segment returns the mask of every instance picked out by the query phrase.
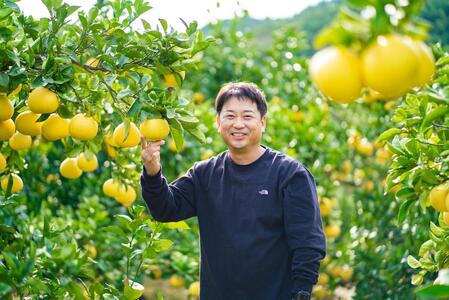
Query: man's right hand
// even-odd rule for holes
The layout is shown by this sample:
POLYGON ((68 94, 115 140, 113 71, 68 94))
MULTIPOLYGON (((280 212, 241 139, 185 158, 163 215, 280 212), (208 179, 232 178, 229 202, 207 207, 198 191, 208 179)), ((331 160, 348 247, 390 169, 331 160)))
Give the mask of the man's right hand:
POLYGON ((148 175, 152 176, 156 175, 159 171, 161 167, 160 162, 160 148, 166 141, 162 140, 151 142, 147 142, 144 136, 142 134, 141 139, 141 157, 147 173, 148 175))

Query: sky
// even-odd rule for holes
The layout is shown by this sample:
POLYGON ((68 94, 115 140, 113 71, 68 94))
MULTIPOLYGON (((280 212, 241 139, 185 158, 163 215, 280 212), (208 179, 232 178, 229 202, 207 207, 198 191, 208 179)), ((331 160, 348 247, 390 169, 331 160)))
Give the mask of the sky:
MULTIPOLYGON (((152 26, 157 24, 159 18, 166 19, 171 26, 180 31, 182 31, 185 27, 179 19, 180 17, 188 23, 195 20, 199 23, 200 27, 219 19, 228 19, 232 18, 235 12, 240 12, 244 9, 248 10, 251 17, 259 19, 270 18, 286 18, 294 15, 298 13, 308 6, 320 2, 320 0, 242 0, 222 0, 217 7, 217 0, 150 0, 149 3, 153 8, 143 16, 152 26)), ((18 4, 25 15, 31 15, 36 18, 48 17, 48 13, 44 5, 39 0, 21 0, 18 4)), ((94 0, 65 0, 65 2, 71 5, 81 6, 82 9, 88 10, 96 1, 94 0)))

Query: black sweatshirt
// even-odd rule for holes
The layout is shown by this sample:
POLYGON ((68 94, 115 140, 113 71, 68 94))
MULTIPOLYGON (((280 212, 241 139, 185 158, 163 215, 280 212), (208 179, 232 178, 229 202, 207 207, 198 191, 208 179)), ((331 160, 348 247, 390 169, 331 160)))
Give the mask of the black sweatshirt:
POLYGON ((314 179, 307 169, 296 161, 277 151, 267 148, 262 156, 249 165, 238 165, 232 161, 227 151, 208 160, 197 163, 183 176, 169 185, 161 172, 151 177, 144 170, 141 178, 142 194, 154 219, 161 222, 177 221, 197 216, 200 230, 201 260, 200 283, 200 300, 290 300, 293 294, 300 290, 310 291, 317 281, 320 261, 325 255, 325 241, 314 179))

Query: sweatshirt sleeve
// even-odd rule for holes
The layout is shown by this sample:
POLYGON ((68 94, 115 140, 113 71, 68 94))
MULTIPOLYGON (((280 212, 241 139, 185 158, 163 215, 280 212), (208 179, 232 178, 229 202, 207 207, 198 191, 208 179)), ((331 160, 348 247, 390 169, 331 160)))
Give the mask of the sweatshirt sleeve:
POLYGON ((156 221, 163 222, 173 222, 187 219, 196 215, 195 190, 195 166, 193 166, 185 175, 179 178, 169 185, 161 170, 154 176, 148 175, 144 167, 141 177, 142 196, 146 203, 151 214, 156 221))
POLYGON ((295 294, 301 290, 311 292, 313 286, 317 281, 319 273, 320 261, 324 258, 326 249, 326 242, 322 226, 322 222, 314 179, 308 170, 303 167, 299 167, 289 179, 284 190, 284 225, 289 245, 293 255, 292 262, 292 266, 294 286, 291 294, 295 294))

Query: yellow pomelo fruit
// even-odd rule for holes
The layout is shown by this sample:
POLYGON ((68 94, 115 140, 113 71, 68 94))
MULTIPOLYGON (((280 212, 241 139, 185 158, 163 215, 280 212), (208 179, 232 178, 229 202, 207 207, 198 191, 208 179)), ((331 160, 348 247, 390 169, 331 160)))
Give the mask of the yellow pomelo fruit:
POLYGON ((89 117, 81 113, 76 115, 70 120, 69 129, 70 136, 78 140, 84 141, 92 139, 97 135, 98 129, 98 124, 93 117, 89 117))
POLYGON ((356 150, 361 154, 363 155, 370 156, 373 152, 374 148, 372 144, 365 138, 362 138, 356 146, 356 150))
POLYGON ((15 123, 17 130, 23 134, 27 135, 34 136, 40 135, 41 131, 42 122, 37 122, 37 121, 41 115, 35 113, 31 111, 25 111, 21 113, 16 117, 15 123))
POLYGON ((128 134, 129 135, 125 136, 126 127, 125 129, 125 123, 121 123, 120 125, 115 128, 113 135, 113 139, 115 143, 118 147, 128 148, 129 147, 133 147, 139 144, 140 139, 140 135, 139 130, 136 125, 132 122, 131 121, 129 128, 128 134))
POLYGON ((196 298, 199 297, 200 293, 200 283, 197 281, 193 282, 192 282, 189 287, 188 290, 189 295, 196 298))
POLYGON ((5 96, 4 95, 0 95, 0 121, 5 121, 9 119, 13 116, 14 112, 14 107, 10 100, 5 96))
POLYGON ((341 230, 339 226, 337 225, 328 225, 324 228, 324 232, 326 236, 326 237, 331 238, 335 238, 339 236, 341 232, 341 230))
POLYGON ((370 45, 366 48, 362 54, 362 72, 365 84, 370 88, 380 93, 387 98, 395 98, 404 95, 414 84, 415 77, 418 71, 417 55, 413 49, 407 41, 405 37, 395 34, 380 36, 370 45))
POLYGON ((95 246, 89 244, 85 244, 83 247, 87 250, 88 256, 93 259, 97 256, 97 250, 95 246))
POLYGON ((113 159, 117 157, 117 150, 113 147, 107 143, 105 143, 105 145, 106 151, 109 157, 113 159))
POLYGON ((0 173, 4 171, 7 165, 6 159, 2 153, 0 153, 0 173))
POLYGON ((194 92, 192 96, 192 100, 196 103, 200 103, 204 102, 205 98, 204 94, 200 92, 194 92))
POLYGON ((9 140, 9 144, 12 149, 18 151, 30 148, 32 144, 32 140, 31 136, 25 135, 19 132, 17 132, 13 134, 13 135, 9 140))
POLYGON ((213 150, 209 149, 203 149, 202 151, 201 149, 200 159, 202 160, 206 160, 212 157, 214 154, 213 150))
POLYGON ((117 147, 119 146, 115 143, 114 139, 113 134, 110 133, 105 136, 105 140, 107 144, 113 147, 117 147))
POLYGON ((91 154, 91 155, 88 159, 88 156, 83 153, 80 153, 77 158, 77 162, 78 166, 82 171, 87 172, 91 172, 97 169, 98 167, 98 162, 97 158, 95 154, 91 154))
POLYGON ((332 206, 329 200, 328 199, 324 199, 324 200, 320 202, 319 207, 320 205, 320 212, 322 216, 327 216, 331 214, 332 210, 332 206))
MULTIPOLYGON (((169 87, 173 87, 173 88, 178 86, 178 84, 176 80, 176 76, 175 73, 172 73, 168 74, 164 74, 164 80, 165 84, 169 87)), ((185 77, 185 71, 181 71, 177 74, 179 74, 183 80, 185 77)))
POLYGON ((35 113, 51 113, 57 110, 59 106, 59 100, 57 94, 44 87, 38 87, 31 92, 28 97, 28 106, 31 111, 35 113))
POLYGON ((118 189, 116 196, 115 194, 115 199, 124 206, 128 207, 135 201, 137 196, 135 191, 133 187, 132 186, 128 186, 120 185, 118 189))
POLYGON ((418 61, 418 70, 417 74, 415 74, 413 82, 413 87, 421 87, 425 85, 431 81, 432 77, 436 70, 435 63, 435 59, 431 50, 423 41, 408 39, 418 58, 417 63, 418 61))
POLYGON ((323 94, 335 101, 339 103, 350 103, 360 97, 362 88, 362 78, 360 66, 360 61, 358 57, 348 49, 340 47, 329 47, 319 51, 310 59, 309 70, 312 81, 323 94))
POLYGON ((170 286, 174 287, 175 288, 179 288, 184 286, 184 280, 178 276, 177 275, 173 275, 169 278, 169 282, 170 286))
POLYGON ((59 170, 62 176, 69 179, 74 179, 79 178, 82 174, 83 171, 78 167, 77 160, 76 158, 66 158, 61 164, 59 170))
POLYGON ((119 187, 119 183, 114 180, 112 179, 113 178, 106 180, 103 185, 103 191, 105 195, 112 197, 116 197, 117 193, 118 195, 119 187))
POLYGON ((151 141, 163 140, 167 137, 170 131, 170 128, 168 123, 167 120, 163 119, 148 119, 141 123, 139 127, 142 134, 145 138, 151 141))
POLYGON ((349 266, 347 265, 345 265, 341 268, 339 276, 343 281, 348 281, 352 278, 353 274, 353 269, 349 266))
POLYGON ((324 287, 320 285, 315 285, 317 286, 314 286, 312 293, 313 296, 319 299, 326 298, 327 296, 328 298, 331 293, 324 287))
POLYGON ((0 121, 0 141, 8 140, 14 133, 16 129, 15 123, 10 119, 5 121, 0 121))
POLYGON ((449 189, 449 181, 435 187, 430 191, 429 196, 430 203, 434 209, 435 209, 440 212, 442 212, 449 211, 449 207, 447 199, 447 197, 449 189))
POLYGON ((320 273, 319 275, 317 284, 320 285, 325 285, 329 283, 329 276, 325 273, 320 273))
POLYGON ((41 133, 44 138, 49 141, 53 141, 61 139, 69 136, 69 120, 62 118, 58 114, 54 113, 47 118, 43 123, 41 129, 41 133))
MULTIPOLYGON (((23 186, 23 182, 21 178, 16 174, 12 174, 13 182, 11 190, 11 193, 16 193, 22 190, 23 186)), ((6 192, 8 184, 9 176, 11 175, 5 175, 1 181, 1 186, 2 190, 6 192)))

